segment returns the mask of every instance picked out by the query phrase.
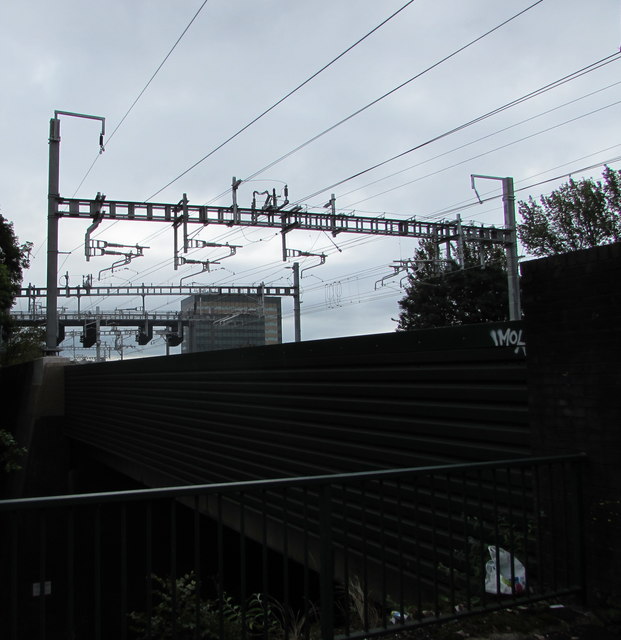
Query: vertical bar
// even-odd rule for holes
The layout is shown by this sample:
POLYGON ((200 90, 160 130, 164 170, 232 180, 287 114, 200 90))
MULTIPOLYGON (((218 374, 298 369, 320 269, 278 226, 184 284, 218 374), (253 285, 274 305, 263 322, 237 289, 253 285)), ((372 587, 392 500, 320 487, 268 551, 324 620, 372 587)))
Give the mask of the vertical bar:
POLYGON ((101 539, 101 504, 95 505, 95 521, 94 544, 94 558, 95 562, 94 579, 94 595, 95 599, 94 608, 94 620, 95 626, 94 635, 97 640, 101 640, 102 634, 102 605, 101 601, 102 593, 102 587, 101 583, 102 579, 101 539))
POLYGON ((350 614, 351 608, 350 576, 349 569, 349 530, 348 507, 349 501, 347 493, 347 486, 344 482, 341 486, 342 494, 342 507, 343 529, 343 577, 345 596, 345 635, 348 636, 351 630, 351 618, 350 614))
POLYGON ((60 129, 60 120, 56 117, 50 120, 48 182, 47 247, 46 333, 46 355, 55 355, 59 352, 57 346, 58 330, 58 280, 57 276, 58 266, 58 226, 59 222, 58 211, 59 183, 60 129))
POLYGON ((434 601, 434 614, 437 618, 440 614, 439 596, 438 564, 437 531, 436 505, 435 486, 435 478, 432 472, 429 476, 429 489, 430 493, 429 497, 430 503, 431 525, 432 556, 433 564, 433 579, 434 601))
POLYGON ((218 576, 217 583, 219 622, 219 638, 224 638, 224 588, 223 584, 224 564, 223 534, 222 515, 222 495, 218 492, 216 495, 217 527, 218 576))
POLYGON ((334 596, 333 587, 334 565, 332 530, 331 504, 332 498, 330 484, 325 484, 320 487, 319 499, 320 541, 320 592, 321 626, 322 640, 334 640, 334 596))
POLYGON ((200 601, 201 581, 200 558, 200 513, 199 504, 200 496, 194 496, 194 567, 195 589, 195 623, 194 636, 195 640, 199 640, 200 636, 200 601))
POLYGON ((240 529, 240 552, 239 550, 240 564, 241 618, 242 628, 242 638, 245 640, 247 636, 247 587, 246 564, 246 549, 245 526, 245 513, 244 494, 241 490, 239 493, 239 507, 240 529))
POLYGON ((400 616, 399 621, 402 625, 405 621, 405 600, 404 589, 405 585, 404 580, 403 535, 403 512, 402 489, 402 482, 400 476, 396 482, 396 487, 397 495, 396 499, 397 511, 396 515, 397 523, 398 553, 398 570, 399 590, 398 603, 400 616))
POLYGON ((177 558, 176 549, 177 545, 176 514, 176 501, 172 498, 170 501, 170 569, 171 591, 171 616, 172 634, 173 640, 176 640, 178 636, 177 621, 177 611, 178 607, 177 598, 177 558))
POLYGON ((535 514, 536 530, 536 563, 540 587, 545 591, 546 577, 546 571, 543 563, 542 520, 543 505, 542 496, 542 481, 541 477, 542 469, 541 465, 533 465, 535 514))
POLYGON ((463 525, 463 533, 464 545, 463 549, 464 557, 465 589, 466 610, 470 611, 472 605, 471 594, 471 584, 470 586, 471 575, 470 564, 472 557, 469 532, 469 512, 468 489, 468 480, 466 471, 462 471, 461 475, 462 497, 463 525))
POLYGON ((565 560, 564 564, 565 576, 565 587, 571 587, 571 564, 574 560, 570 551, 570 533, 572 530, 569 524, 568 505, 570 493, 568 492, 567 479, 567 467, 569 463, 559 462, 560 482, 560 486, 556 494, 562 502, 561 516, 562 520, 556 530, 562 532, 562 548, 563 556, 565 560))
POLYGON ((516 227, 514 185, 512 177, 502 178, 504 211, 505 237, 508 285, 509 309, 509 319, 513 321, 521 319, 521 309, 518 264, 516 227))
POLYGON ((420 620, 423 617, 422 588, 421 538, 419 492, 419 481, 418 477, 414 477, 412 487, 412 507, 415 541, 416 568, 417 590, 417 615, 420 620))
MULTIPOLYGON (((294 262, 293 267, 294 310, 294 342, 301 342, 301 322, 300 279, 300 271, 298 262, 294 262)), ((284 233, 283 238, 284 240, 284 233)))
POLYGON ((75 509, 71 506, 68 511, 67 520, 67 609, 67 630, 69 638, 75 638, 75 509))
POLYGON ((269 588, 268 575, 269 569, 267 547, 268 549, 267 532, 267 514, 266 493, 264 488, 261 491, 262 517, 262 547, 261 551, 262 555, 262 588, 263 624, 263 635, 266 639, 268 635, 268 610, 269 612, 268 603, 269 588))
POLYGON ((445 477, 446 481, 446 496, 447 506, 446 510, 447 514, 447 531, 449 562, 449 592, 450 610, 452 614, 456 611, 455 584, 455 566, 453 536, 453 523, 452 504, 451 481, 451 477, 448 472, 445 477))
POLYGON ((46 636, 46 609, 45 586, 46 560, 46 531, 47 527, 46 512, 42 510, 39 515, 40 519, 39 530, 39 601, 39 636, 41 640, 45 640, 46 636))
POLYGON ((549 510, 548 521, 549 524, 547 533, 547 537, 550 541, 550 546, 549 551, 552 559, 551 568, 552 588, 555 592, 558 588, 558 550, 552 542, 556 536, 556 531, 558 530, 556 500, 554 482, 554 468, 551 462, 546 466, 548 475, 548 480, 547 505, 549 510))
POLYGON ((499 515, 498 510, 497 487, 498 481, 496 471, 496 469, 492 468, 491 473, 492 492, 493 500, 493 520, 494 534, 495 556, 494 560, 496 568, 496 599, 498 603, 501 598, 500 564, 500 546, 499 515))
POLYGON ((19 619, 18 578, 18 567, 19 547, 18 524, 19 512, 12 512, 10 515, 11 537, 10 556, 10 597, 11 609, 10 618, 11 640, 18 640, 19 634, 19 619))
POLYGON ((507 515, 506 517, 503 545, 510 554, 510 582, 511 596, 515 597, 516 593, 515 588, 515 565, 517 558, 517 550, 515 546, 515 537, 512 502, 513 499, 511 481, 511 469, 508 465, 505 469, 506 475, 506 500, 505 500, 507 515))
POLYGON ((120 517, 120 541, 121 545, 120 552, 120 572, 121 576, 120 593, 121 605, 120 609, 121 623, 121 639, 126 640, 127 636, 127 547, 127 507, 122 503, 120 517))
MULTIPOLYGON (((480 552, 479 562, 481 567, 486 567, 487 556, 485 526, 485 511, 483 497, 483 474, 481 469, 477 469, 477 481, 478 497, 477 495, 479 520, 478 533, 480 552)), ((485 586, 486 576, 484 570, 481 574, 481 579, 477 588, 480 590, 483 607, 485 607, 488 598, 485 586)))
POLYGON ((152 504, 149 500, 146 505, 145 522, 145 541, 146 587, 146 630, 148 639, 152 639, 152 616, 153 600, 152 577, 152 504))
POLYGON ((303 588, 304 596, 304 600, 305 640, 309 640, 310 636, 310 598, 309 575, 309 528, 308 505, 308 487, 304 485, 303 492, 303 519, 304 525, 303 544, 304 548, 303 559, 303 566, 304 584, 303 588))
POLYGON ((381 614, 382 628, 387 629, 387 588, 386 565, 385 522, 386 524, 385 511, 385 492, 384 481, 380 479, 379 484, 380 518, 379 524, 380 532, 380 537, 379 541, 380 545, 381 584, 381 614))
POLYGON ((368 546, 367 535, 368 527, 367 525, 366 484, 363 479, 360 484, 361 488, 361 526, 362 548, 363 577, 362 582, 363 612, 363 630, 369 631, 369 599, 368 576, 368 546))
MULTIPOLYGON (((526 493, 526 472, 525 467, 521 466, 520 469, 520 480, 521 484, 520 499, 520 509, 522 518, 522 530, 523 542, 521 552, 524 559, 524 567, 530 567, 531 563, 529 562, 530 548, 530 534, 528 520, 526 493)), ((525 589, 528 592, 530 581, 527 574, 525 589)))
POLYGON ((575 540, 576 540, 577 562, 578 568, 577 572, 583 606, 586 606, 588 599, 588 589, 586 567, 586 545, 585 526, 584 489, 584 469, 583 462, 580 461, 572 463, 575 470, 576 496, 575 504, 576 510, 574 521, 576 533, 575 540))
POLYGON ((289 640, 289 626, 286 622, 287 616, 290 610, 289 589, 289 549, 288 532, 289 528, 287 487, 283 487, 282 515, 283 537, 283 577, 282 575, 284 593, 283 594, 283 601, 285 624, 284 634, 285 640, 289 640))

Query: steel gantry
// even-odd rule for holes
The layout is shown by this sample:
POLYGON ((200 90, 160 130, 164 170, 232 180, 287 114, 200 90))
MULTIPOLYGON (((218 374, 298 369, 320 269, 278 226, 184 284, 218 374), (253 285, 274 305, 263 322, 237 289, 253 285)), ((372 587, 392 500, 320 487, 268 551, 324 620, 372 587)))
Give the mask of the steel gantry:
POLYGON ((58 209, 57 217, 90 219, 99 215, 111 220, 145 221, 176 224, 187 224, 241 226, 276 228, 285 233, 293 229, 330 232, 335 235, 339 233, 349 233, 436 240, 441 243, 457 238, 461 230, 465 240, 482 240, 497 244, 505 244, 505 230, 494 227, 460 224, 456 221, 431 222, 412 219, 405 220, 325 212, 312 212, 293 209, 289 210, 257 209, 228 206, 192 205, 185 203, 182 208, 177 204, 66 198, 59 197, 57 201, 59 207, 66 207, 65 211, 58 209))
MULTIPOLYGON (((343 233, 432 240, 437 244, 474 241, 502 245, 515 256, 515 226, 502 228, 462 224, 460 220, 433 222, 410 219, 397 219, 337 213, 334 194, 322 212, 305 211, 301 206, 289 206, 288 196, 281 205, 275 193, 258 208, 255 199, 251 208, 240 207, 237 202, 237 190, 242 181, 232 178, 232 206, 191 205, 185 193, 178 203, 160 203, 108 200, 99 192, 94 199, 64 198, 59 193, 60 114, 103 121, 99 149, 103 152, 104 119, 97 116, 56 111, 50 122, 48 202, 48 234, 46 352, 52 354, 57 352, 57 335, 58 321, 57 302, 60 291, 57 285, 58 257, 58 222, 62 218, 91 220, 91 232, 103 219, 168 223, 173 227, 175 238, 174 265, 176 269, 181 262, 177 238, 180 228, 183 235, 182 252, 187 253, 189 247, 188 224, 275 228, 281 230, 283 246, 283 260, 287 259, 286 234, 294 230, 328 232, 334 236, 343 233)), ((299 291, 299 265, 294 263, 294 287, 299 291)), ((295 298, 296 308, 299 314, 299 299, 295 298)), ((299 324, 296 329, 296 340, 299 340, 299 324)), ((510 277, 517 278, 517 272, 510 277)))
MULTIPOLYGON (((348 233, 419 239, 430 239, 439 244, 455 241, 474 241, 507 246, 507 231, 501 228, 464 224, 460 221, 426 222, 413 219, 405 220, 341 214, 329 212, 311 212, 293 209, 288 211, 278 210, 201 205, 190 205, 184 198, 183 207, 178 204, 104 200, 99 196, 94 199, 57 198, 57 219, 66 218, 91 220, 95 218, 102 219, 166 223, 186 229, 188 224, 260 227, 280 229, 284 239, 285 234, 295 229, 328 232, 333 234, 348 233)), ((58 296, 111 295, 168 295, 221 292, 247 292, 254 287, 158 286, 92 287, 88 291, 83 287, 58 287, 51 292, 49 286, 45 291, 48 307, 56 306, 58 296)), ((298 304, 299 282, 295 282, 293 287, 272 287, 275 295, 290 295, 295 297, 298 304)), ((23 288, 21 297, 39 296, 43 292, 43 288, 30 288, 30 294, 23 288)), ((299 340, 299 327, 296 323, 296 335, 299 340)), ((294 269, 294 276, 299 277, 294 269)))

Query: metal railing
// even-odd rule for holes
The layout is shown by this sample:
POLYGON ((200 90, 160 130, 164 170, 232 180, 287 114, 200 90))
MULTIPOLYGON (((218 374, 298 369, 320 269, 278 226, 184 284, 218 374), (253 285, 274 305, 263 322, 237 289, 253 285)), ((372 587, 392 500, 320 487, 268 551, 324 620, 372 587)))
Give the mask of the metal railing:
POLYGON ((584 456, 576 455, 299 478, 0 501, 2 567, 0 573, 0 624, 5 638, 307 638, 359 638, 383 635, 470 615, 584 590, 581 478, 584 456))

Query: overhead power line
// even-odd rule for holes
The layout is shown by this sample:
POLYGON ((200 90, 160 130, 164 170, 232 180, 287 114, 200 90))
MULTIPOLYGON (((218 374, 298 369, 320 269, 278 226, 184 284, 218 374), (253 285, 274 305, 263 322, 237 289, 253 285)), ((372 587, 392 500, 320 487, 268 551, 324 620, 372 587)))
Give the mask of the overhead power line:
MULTIPOLYGON (((460 145, 449 150, 396 171, 352 189, 344 193, 339 193, 338 198, 342 204, 342 199, 352 194, 384 181, 402 174, 414 169, 483 141, 554 112, 617 86, 621 84, 621 80, 595 90, 529 117, 460 145)), ((376 197, 410 183, 411 181, 382 192, 351 203, 347 207, 353 207, 360 203, 376 197)))
POLYGON ((464 45, 407 80, 333 125, 308 140, 249 176, 244 181, 250 180, 279 163, 310 144, 338 127, 411 83, 459 54, 483 39, 519 17, 542 2, 544 0, 538 0, 536 2, 464 45))
POLYGON ((310 76, 245 125, 235 133, 225 140, 189 167, 176 177, 146 199, 148 201, 170 186, 195 168, 262 118, 327 69, 370 36, 377 31, 416 0, 410 0, 375 27, 310 76))
MULTIPOLYGON (((539 186, 553 182, 604 166, 616 163, 621 161, 621 154, 606 160, 583 167, 578 168, 561 175, 557 175, 547 179, 518 188, 514 189, 515 193, 529 190, 539 186)), ((421 220, 430 220, 442 218, 452 213, 459 212, 469 208, 475 207, 488 202, 502 198, 503 194, 497 194, 480 200, 476 200, 436 212, 435 214, 420 217, 421 220)))
POLYGON ((430 177, 434 176, 472 161, 496 152, 557 129, 587 117, 601 112, 612 107, 617 106, 621 103, 621 99, 614 102, 572 118, 519 138, 515 140, 477 154, 408 181, 377 193, 352 203, 348 206, 354 206, 358 204, 405 187, 430 177))
POLYGON ((383 166, 422 148, 460 131, 542 94, 614 61, 621 59, 621 53, 617 52, 571 74, 531 92, 458 126, 453 128, 417 145, 341 180, 318 190, 296 201, 293 205, 304 202, 334 188, 383 166))
MULTIPOLYGON (((209 0, 204 0, 201 5, 164 58, 145 85, 134 100, 112 132, 107 139, 106 144, 108 144, 129 115, 152 82, 181 41, 204 7, 209 0)), ((101 154, 97 154, 91 165, 82 179, 75 191, 74 196, 80 188, 90 173, 101 154)))

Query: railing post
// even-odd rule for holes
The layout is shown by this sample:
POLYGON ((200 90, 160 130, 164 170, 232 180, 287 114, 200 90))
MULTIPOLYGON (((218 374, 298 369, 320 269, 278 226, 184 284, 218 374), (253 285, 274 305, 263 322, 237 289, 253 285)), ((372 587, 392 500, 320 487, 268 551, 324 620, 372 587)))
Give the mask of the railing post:
POLYGON ((577 530, 577 534, 575 537, 577 549, 578 571, 578 579, 581 590, 580 597, 583 606, 587 607, 591 596, 588 591, 587 560, 587 550, 585 524, 586 520, 585 515, 584 486, 585 476, 584 461, 578 461, 570 464, 570 469, 575 470, 576 502, 575 506, 576 510, 575 521, 577 530))
POLYGON ((320 588, 321 636, 322 640, 333 640, 334 634, 334 590, 333 586, 334 570, 334 554, 332 534, 331 511, 331 486, 327 484, 320 487, 319 503, 320 517, 319 521, 320 525, 320 588))

